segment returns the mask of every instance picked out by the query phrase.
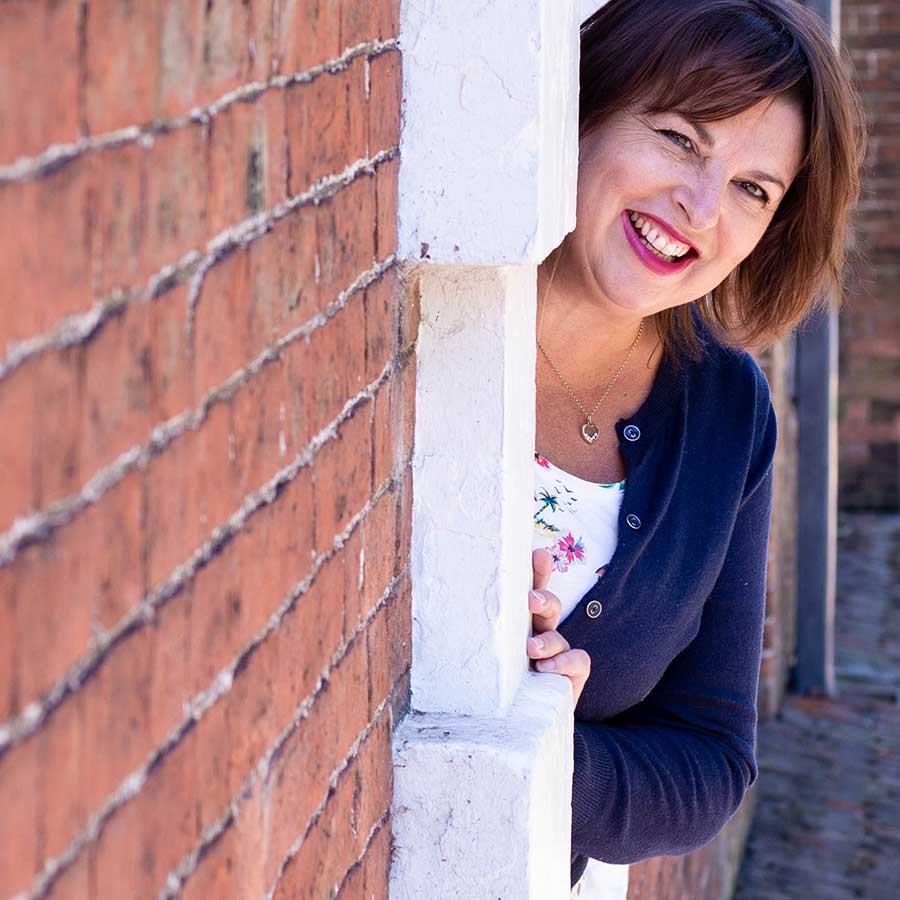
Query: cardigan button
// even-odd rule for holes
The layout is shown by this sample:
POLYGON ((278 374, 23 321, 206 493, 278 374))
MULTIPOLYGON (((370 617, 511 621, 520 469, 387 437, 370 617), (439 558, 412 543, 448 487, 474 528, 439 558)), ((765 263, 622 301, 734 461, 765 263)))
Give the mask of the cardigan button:
POLYGON ((586 612, 589 618, 596 619, 602 613, 602 604, 596 600, 591 600, 586 607, 586 612))
POLYGON ((623 429, 623 434, 626 439, 633 442, 638 440, 641 435, 640 429, 636 425, 630 424, 623 429))
POLYGON ((639 529, 641 526, 641 519, 637 515, 633 514, 628 514, 626 517, 626 521, 629 526, 630 527, 635 530, 639 529))

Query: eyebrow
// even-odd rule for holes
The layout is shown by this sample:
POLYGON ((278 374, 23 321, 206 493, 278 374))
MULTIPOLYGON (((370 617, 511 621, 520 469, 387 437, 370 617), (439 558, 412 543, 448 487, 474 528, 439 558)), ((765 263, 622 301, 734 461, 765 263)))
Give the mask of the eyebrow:
MULTIPOLYGON (((702 143, 709 147, 713 147, 715 142, 712 136, 706 128, 699 122, 689 117, 682 114, 681 117, 693 127, 697 131, 702 143)), ((786 192, 786 187, 782 180, 775 176, 759 170, 756 170, 746 173, 757 180, 762 181, 769 182, 777 185, 781 188, 782 192, 786 192)))

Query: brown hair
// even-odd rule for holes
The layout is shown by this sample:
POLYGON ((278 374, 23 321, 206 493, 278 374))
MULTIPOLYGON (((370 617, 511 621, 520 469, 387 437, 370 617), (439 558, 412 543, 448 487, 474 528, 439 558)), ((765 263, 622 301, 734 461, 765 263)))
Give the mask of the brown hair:
POLYGON ((846 245, 851 215, 860 193, 860 172, 867 141, 863 107, 845 66, 850 65, 834 47, 822 19, 793 0, 611 0, 581 25, 580 135, 593 131, 610 114, 637 103, 651 113, 674 110, 696 121, 716 121, 742 112, 762 100, 782 95, 799 102, 806 124, 805 156, 796 176, 755 249, 712 292, 707 302, 685 304, 656 314, 666 352, 678 349, 697 359, 700 351, 690 312, 693 306, 724 344, 749 347, 778 340, 814 309, 841 302, 846 245))

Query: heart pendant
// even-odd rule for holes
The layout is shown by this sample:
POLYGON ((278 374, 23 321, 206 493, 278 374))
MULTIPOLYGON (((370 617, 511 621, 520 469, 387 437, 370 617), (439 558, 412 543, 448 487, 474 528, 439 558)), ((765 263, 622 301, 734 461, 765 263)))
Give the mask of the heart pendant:
POLYGON ((581 428, 581 432, 584 439, 587 443, 592 444, 597 438, 599 434, 599 428, 593 422, 585 422, 581 428))

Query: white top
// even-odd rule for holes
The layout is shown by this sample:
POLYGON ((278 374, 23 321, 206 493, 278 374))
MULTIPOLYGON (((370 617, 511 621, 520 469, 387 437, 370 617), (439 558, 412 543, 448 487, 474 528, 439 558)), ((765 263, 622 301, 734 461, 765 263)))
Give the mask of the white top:
POLYGON ((553 570, 547 588, 559 597, 562 605, 562 622, 606 569, 615 549, 618 535, 618 518, 625 487, 625 480, 612 484, 590 482, 558 468, 545 457, 536 452, 534 471, 534 520, 533 549, 544 547, 550 549, 554 557, 553 570))

